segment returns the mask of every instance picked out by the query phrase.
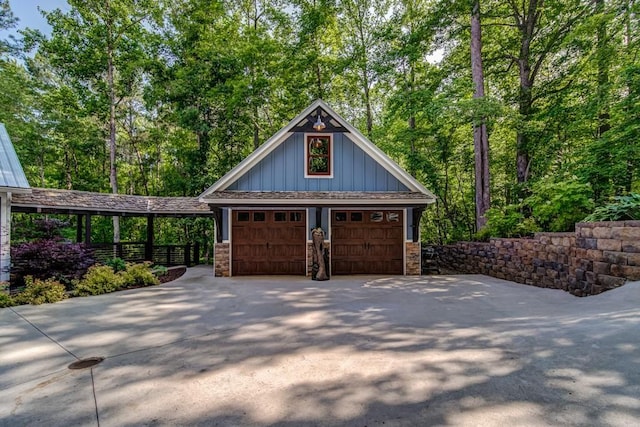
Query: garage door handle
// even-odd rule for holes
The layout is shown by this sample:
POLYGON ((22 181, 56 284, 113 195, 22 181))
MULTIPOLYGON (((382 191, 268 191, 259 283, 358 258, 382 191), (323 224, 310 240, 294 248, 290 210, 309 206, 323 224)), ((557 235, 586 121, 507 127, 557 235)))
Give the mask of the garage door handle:
POLYGON ((266 244, 267 249, 271 248, 270 247, 268 241, 266 244))

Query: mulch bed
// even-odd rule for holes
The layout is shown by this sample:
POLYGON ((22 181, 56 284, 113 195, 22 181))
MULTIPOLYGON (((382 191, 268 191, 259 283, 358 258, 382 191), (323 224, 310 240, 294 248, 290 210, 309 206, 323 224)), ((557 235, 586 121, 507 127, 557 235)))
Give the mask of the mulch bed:
POLYGON ((167 274, 157 277, 159 278, 161 284, 169 282, 174 280, 182 276, 186 271, 186 267, 184 266, 175 266, 177 267, 172 267, 168 268, 167 273, 167 274))

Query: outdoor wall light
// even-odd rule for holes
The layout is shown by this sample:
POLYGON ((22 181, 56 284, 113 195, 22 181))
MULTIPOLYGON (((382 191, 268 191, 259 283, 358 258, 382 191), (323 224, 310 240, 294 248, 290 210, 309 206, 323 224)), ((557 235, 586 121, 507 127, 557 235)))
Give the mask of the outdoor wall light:
POLYGON ((324 122, 322 121, 321 116, 319 113, 316 121, 313 125, 313 128, 317 131, 321 131, 326 128, 326 126, 324 122))

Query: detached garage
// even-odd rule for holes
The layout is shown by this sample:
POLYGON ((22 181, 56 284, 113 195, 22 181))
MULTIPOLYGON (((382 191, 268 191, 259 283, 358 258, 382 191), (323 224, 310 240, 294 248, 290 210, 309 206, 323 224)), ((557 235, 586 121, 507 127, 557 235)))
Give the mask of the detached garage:
POLYGON ((384 274, 389 275, 420 274, 420 245, 419 224, 423 210, 436 199, 433 195, 321 100, 317 100, 243 161, 203 193, 199 200, 209 205, 216 219, 215 272, 217 276, 260 275, 311 275, 312 229, 321 228, 325 236, 324 247, 328 253, 330 273, 334 275, 365 274, 384 274))

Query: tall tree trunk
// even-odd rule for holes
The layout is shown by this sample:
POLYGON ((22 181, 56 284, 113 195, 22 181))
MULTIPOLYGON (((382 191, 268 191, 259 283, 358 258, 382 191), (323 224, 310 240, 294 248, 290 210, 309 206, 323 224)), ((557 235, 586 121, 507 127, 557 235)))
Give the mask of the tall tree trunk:
POLYGON ((258 114, 259 114, 257 104, 253 109, 254 118, 253 129, 253 144, 254 150, 258 149, 260 145, 259 133, 258 114))
POLYGON ((530 117, 532 110, 532 89, 533 83, 530 77, 530 67, 528 53, 528 42, 527 47, 521 51, 522 54, 519 59, 519 71, 520 83, 518 103, 519 103, 519 113, 525 123, 525 125, 517 131, 516 156, 517 178, 517 183, 524 183, 529 179, 530 156, 530 139, 526 129, 526 120, 530 117))
MULTIPOLYGON (((107 0, 105 3, 106 9, 106 17, 105 21, 107 29, 107 84, 109 96, 109 129, 108 142, 110 153, 110 182, 112 193, 117 195, 118 191, 116 159, 116 99, 114 79, 114 44, 113 23, 110 17, 110 4, 107 0)), ((116 243, 120 242, 120 224, 118 216, 113 216, 113 242, 116 243)))
POLYGON ((369 82, 366 69, 363 70, 364 78, 364 90, 366 109, 367 136, 371 141, 372 139, 373 117, 370 97, 370 93, 369 82))
MULTIPOLYGON (((624 190, 628 193, 631 192, 634 179, 634 176, 637 174, 640 167, 639 160, 640 152, 638 148, 635 148, 627 158, 625 182, 625 186, 624 190)), ((634 33, 632 29, 631 22, 632 8, 634 5, 634 0, 629 0, 625 6, 625 15, 624 22, 625 34, 624 41, 626 58, 633 58, 632 46, 633 44, 632 40, 634 33)), ((626 96, 628 99, 637 98, 637 94, 634 94, 635 89, 632 82, 631 78, 627 73, 626 82, 626 96)), ((625 108, 627 114, 631 114, 628 102, 625 108)), ((628 141, 637 147, 639 143, 636 139, 635 141, 628 141)))
POLYGON ((517 24, 521 37, 520 51, 517 59, 519 71, 519 113, 525 123, 522 128, 518 130, 517 134, 516 149, 516 159, 517 183, 524 183, 528 181, 530 169, 530 160, 531 144, 530 137, 527 132, 526 123, 533 111, 532 106, 533 102, 532 91, 534 80, 534 75, 531 69, 531 54, 530 47, 534 36, 536 25, 541 13, 538 9, 538 5, 542 6, 543 0, 530 0, 527 6, 523 1, 523 6, 522 17, 516 10, 517 24))
MULTIPOLYGON (((479 230, 485 226, 486 222, 485 212, 490 208, 490 197, 488 151, 489 151, 488 136, 485 117, 481 117, 479 124, 474 120, 473 126, 474 132, 475 174, 475 199, 476 229, 479 230)), ((474 99, 481 99, 485 97, 484 88, 484 82, 482 58, 482 40, 480 14, 480 0, 475 0, 473 6, 471 16, 471 57, 472 73, 474 84, 474 99)))
POLYGON ((319 58, 316 58, 316 68, 317 88, 317 98, 322 99, 323 99, 322 81, 321 70, 319 60, 319 58))
MULTIPOLYGON (((598 26, 597 31, 597 80, 598 104, 598 138, 601 138, 610 129, 608 101, 609 69, 609 64, 607 52, 607 34, 606 21, 602 20, 598 26)), ((604 0, 596 0, 596 12, 600 14, 604 13, 604 0)))

